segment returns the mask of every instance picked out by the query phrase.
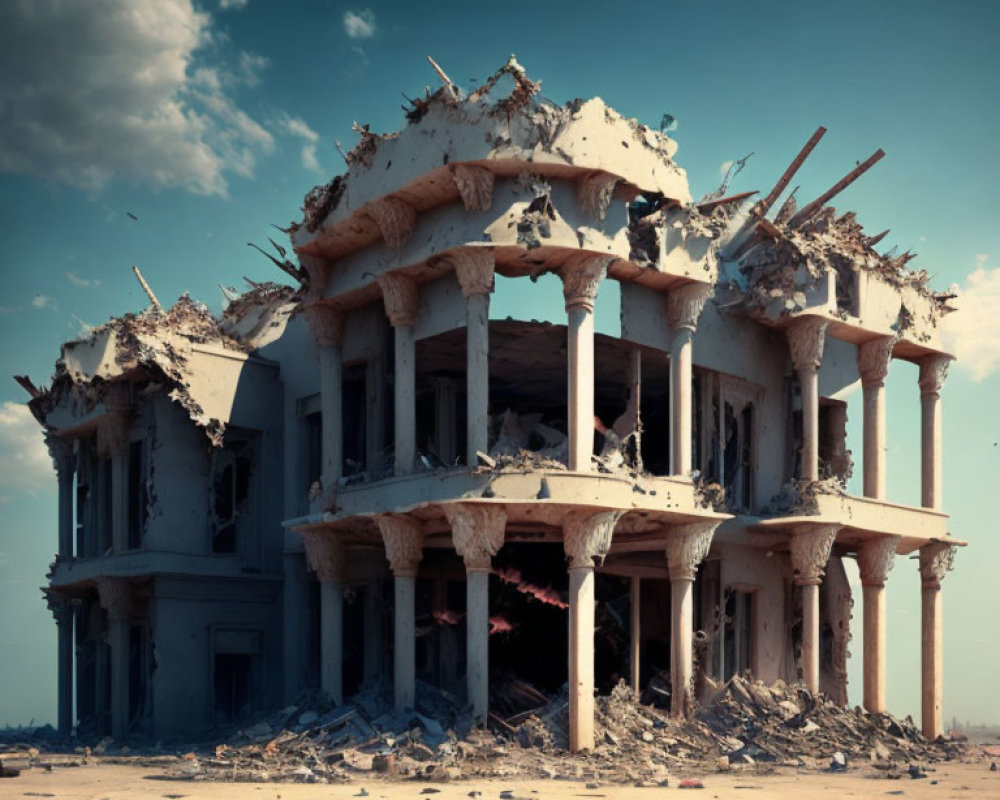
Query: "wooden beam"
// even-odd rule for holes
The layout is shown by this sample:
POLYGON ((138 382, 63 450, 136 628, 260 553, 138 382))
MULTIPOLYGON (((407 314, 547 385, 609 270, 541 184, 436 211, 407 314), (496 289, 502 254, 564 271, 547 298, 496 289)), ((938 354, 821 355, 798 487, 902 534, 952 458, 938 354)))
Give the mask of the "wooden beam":
POLYGON ((885 155, 884 151, 880 148, 865 161, 857 166, 822 195, 801 209, 789 222, 789 227, 796 228, 808 219, 826 203, 846 188, 867 171, 885 155))

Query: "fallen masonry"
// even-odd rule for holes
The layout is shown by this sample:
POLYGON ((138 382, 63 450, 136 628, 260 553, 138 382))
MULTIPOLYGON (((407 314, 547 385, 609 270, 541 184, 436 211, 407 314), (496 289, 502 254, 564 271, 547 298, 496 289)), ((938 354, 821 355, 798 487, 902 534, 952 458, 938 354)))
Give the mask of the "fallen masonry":
POLYGON ((575 779, 648 786, 665 785, 681 776, 743 770, 763 774, 780 767, 836 771, 840 765, 869 770, 872 777, 898 779, 948 759, 977 757, 976 749, 957 739, 926 740, 911 720, 843 708, 824 696, 778 681, 770 686, 736 677, 712 689, 710 699, 689 719, 679 720, 653 706, 639 704, 624 682, 596 701, 596 744, 591 751, 569 753, 566 691, 531 712, 493 721, 488 729, 474 727, 470 712, 430 685, 418 684, 416 710, 404 714, 393 710, 389 686, 361 693, 347 706, 291 706, 252 723, 220 741, 182 749, 140 746, 134 751, 106 740, 94 748, 78 748, 75 761, 61 752, 57 735, 39 748, 0 734, 0 761, 24 767, 75 764, 95 759, 101 763, 127 763, 148 767, 168 778, 217 781, 338 783, 383 778, 443 782, 455 780, 513 777, 575 779))

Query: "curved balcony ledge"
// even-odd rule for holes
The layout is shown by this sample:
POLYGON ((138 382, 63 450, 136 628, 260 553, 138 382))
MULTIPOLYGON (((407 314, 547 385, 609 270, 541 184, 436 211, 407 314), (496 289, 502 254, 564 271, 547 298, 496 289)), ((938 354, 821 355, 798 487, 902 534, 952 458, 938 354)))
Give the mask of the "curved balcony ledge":
POLYGON ((643 477, 636 479, 620 475, 544 470, 481 472, 463 469, 390 478, 376 483, 343 489, 338 493, 336 510, 285 521, 285 526, 297 531, 320 528, 338 532, 356 544, 374 543, 375 535, 373 516, 384 513, 408 514, 422 522, 425 532, 425 546, 450 546, 450 531, 442 506, 456 502, 501 505, 507 512, 508 540, 561 541, 561 522, 570 511, 591 511, 621 510, 627 512, 617 525, 612 552, 659 549, 670 525, 727 520, 732 517, 701 507, 691 481, 673 477, 643 477))
POLYGON ((258 571, 248 572, 239 556, 229 554, 197 555, 148 550, 137 550, 124 553, 90 558, 80 558, 57 561, 51 574, 50 586, 65 588, 94 581, 98 577, 114 577, 131 578, 171 574, 206 577, 235 578, 254 580, 281 580, 281 574, 265 574, 258 571))
POLYGON ((756 533, 773 534, 765 539, 755 537, 761 545, 787 540, 789 535, 806 527, 834 524, 842 527, 836 536, 838 544, 855 547, 868 538, 886 535, 897 535, 901 537, 897 550, 898 554, 908 554, 931 542, 941 542, 964 547, 968 542, 951 537, 947 529, 949 517, 943 512, 927 508, 907 506, 869 498, 844 495, 818 495, 816 499, 818 508, 816 514, 766 518, 747 525, 748 530, 756 533))

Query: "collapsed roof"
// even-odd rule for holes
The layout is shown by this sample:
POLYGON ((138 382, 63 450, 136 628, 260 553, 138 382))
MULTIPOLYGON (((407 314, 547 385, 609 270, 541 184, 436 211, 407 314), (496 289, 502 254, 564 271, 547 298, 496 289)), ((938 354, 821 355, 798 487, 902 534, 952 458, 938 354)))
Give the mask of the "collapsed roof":
POLYGON ((107 385, 123 382, 144 383, 148 391, 161 391, 183 408, 214 446, 220 446, 237 384, 223 385, 194 365, 193 351, 224 353, 244 357, 280 336, 296 305, 294 288, 262 282, 229 303, 220 317, 214 316, 206 306, 184 295, 166 311, 155 302, 142 312, 115 317, 79 339, 63 344, 49 388, 39 390, 24 376, 17 379, 32 395, 29 408, 45 428, 69 426, 53 425, 52 413, 61 408, 76 419, 89 417, 103 401, 107 385))

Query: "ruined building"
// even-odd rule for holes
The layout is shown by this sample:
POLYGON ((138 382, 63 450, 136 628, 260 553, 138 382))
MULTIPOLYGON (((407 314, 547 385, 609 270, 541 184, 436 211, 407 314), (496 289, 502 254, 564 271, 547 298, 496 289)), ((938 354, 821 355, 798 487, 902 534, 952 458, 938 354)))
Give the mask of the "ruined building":
POLYGON ((784 191, 824 131, 818 130, 768 195, 716 193, 693 203, 673 140, 592 100, 552 105, 513 59, 481 88, 466 94, 451 83, 411 103, 401 132, 379 136, 362 127, 345 174, 311 192, 290 237, 294 253, 272 257, 296 285, 260 284, 230 302, 220 318, 188 299, 123 316, 64 346, 50 387, 41 390, 22 378, 59 470, 59 547, 45 592, 59 626, 59 725, 95 734, 188 735, 290 702, 313 686, 339 702, 366 683, 391 679, 398 707, 412 706, 421 681, 450 689, 486 719, 494 687, 513 674, 550 693, 568 684, 571 747, 593 745, 593 696, 623 679, 665 697, 683 715, 702 676, 795 680, 844 701, 853 602, 842 560, 857 558, 863 585, 864 706, 883 711, 885 692, 884 585, 895 556, 918 553, 922 590, 923 731, 941 732, 941 584, 957 544, 941 506, 940 392, 951 356, 943 351, 938 327, 949 301, 905 266, 911 255, 882 254, 851 213, 839 215, 826 203, 881 157, 880 151, 815 201, 799 207, 784 191), (922 507, 904 507, 885 498, 885 378, 895 359, 918 363, 922 409, 922 507), (527 291, 562 290, 549 320, 490 319, 490 297, 497 280, 517 281, 527 291), (620 336, 594 333, 594 300, 611 281, 620 285, 620 336), (864 425, 863 497, 848 495, 847 425, 864 425), (860 379, 864 420, 848 420, 843 396, 860 379))

